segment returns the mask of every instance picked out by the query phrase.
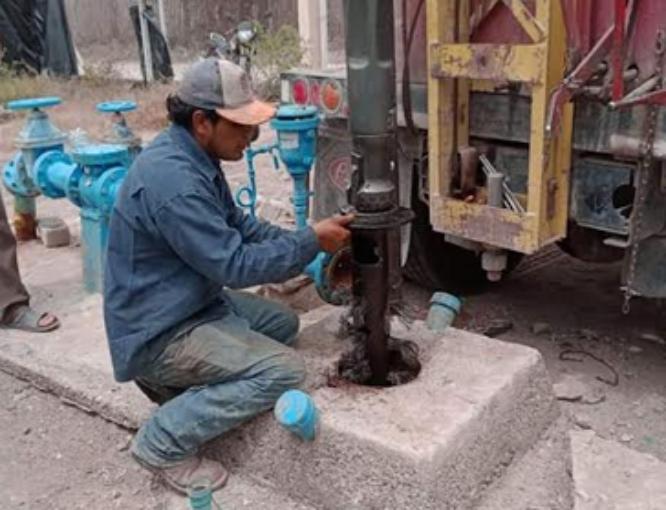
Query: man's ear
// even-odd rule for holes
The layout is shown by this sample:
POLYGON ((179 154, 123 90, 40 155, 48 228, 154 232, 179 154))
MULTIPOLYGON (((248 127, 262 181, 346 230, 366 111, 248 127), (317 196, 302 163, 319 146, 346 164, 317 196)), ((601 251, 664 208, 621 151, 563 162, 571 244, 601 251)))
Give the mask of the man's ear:
POLYGON ((202 110, 195 110, 192 115, 192 128, 193 134, 201 136, 207 136, 210 129, 209 125, 210 121, 202 110))

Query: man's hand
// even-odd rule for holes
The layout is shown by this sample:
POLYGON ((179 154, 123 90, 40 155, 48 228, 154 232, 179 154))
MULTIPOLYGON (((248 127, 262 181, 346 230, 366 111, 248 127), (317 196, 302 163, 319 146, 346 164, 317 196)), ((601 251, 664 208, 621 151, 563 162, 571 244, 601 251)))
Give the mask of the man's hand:
POLYGON ((351 233, 347 226, 355 219, 353 214, 340 215, 329 218, 316 223, 313 227, 321 249, 331 254, 348 245, 351 237, 351 233))

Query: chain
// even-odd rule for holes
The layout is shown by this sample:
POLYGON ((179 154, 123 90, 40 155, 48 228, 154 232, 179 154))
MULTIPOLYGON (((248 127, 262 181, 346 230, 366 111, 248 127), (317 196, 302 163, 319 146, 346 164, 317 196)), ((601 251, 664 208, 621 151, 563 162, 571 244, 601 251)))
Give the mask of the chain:
MULTIPOLYGON (((638 173, 636 181, 636 192, 631 223, 629 264, 624 292, 624 302, 622 311, 625 315, 629 313, 631 299, 639 294, 633 289, 635 278, 639 247, 641 240, 640 233, 642 225, 644 209, 649 192, 649 180, 653 164, 654 142, 655 142, 659 108, 656 104, 649 104, 647 112, 646 121, 644 129, 645 137, 641 147, 641 154, 639 163, 636 168, 638 173)), ((655 48, 656 60, 656 75, 657 79, 656 88, 661 88, 663 59, 666 41, 664 31, 658 30, 655 48)))

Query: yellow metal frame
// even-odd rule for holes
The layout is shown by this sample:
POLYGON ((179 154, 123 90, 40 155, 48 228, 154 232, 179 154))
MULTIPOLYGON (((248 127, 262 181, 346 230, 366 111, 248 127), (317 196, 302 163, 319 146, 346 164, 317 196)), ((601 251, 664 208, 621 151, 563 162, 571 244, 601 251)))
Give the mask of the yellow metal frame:
POLYGON ((522 0, 479 1, 476 12, 470 12, 469 0, 427 0, 427 26, 429 49, 428 107, 429 111, 429 177, 430 219, 435 230, 490 245, 525 253, 530 253, 565 236, 567 226, 573 107, 570 103, 564 106, 560 131, 549 136, 546 131, 546 119, 550 93, 561 81, 565 73, 566 41, 563 16, 560 0, 535 0, 535 13, 531 14, 522 0), (527 83, 531 88, 531 124, 529 146, 529 172, 525 214, 451 198, 450 184, 457 151, 469 143, 468 113, 470 80, 480 80, 484 83, 514 81, 527 83), (470 20, 476 26, 500 1, 506 5, 531 39, 531 44, 469 44, 470 20))

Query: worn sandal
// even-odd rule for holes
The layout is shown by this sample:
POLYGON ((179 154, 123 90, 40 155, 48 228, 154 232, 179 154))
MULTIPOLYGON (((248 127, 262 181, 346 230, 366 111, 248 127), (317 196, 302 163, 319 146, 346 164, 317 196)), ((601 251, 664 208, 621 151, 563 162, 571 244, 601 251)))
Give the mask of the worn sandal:
POLYGON ((52 331, 58 328, 60 325, 58 318, 47 312, 40 314, 28 306, 22 306, 16 313, 12 320, 6 323, 0 324, 0 328, 5 329, 14 329, 22 331, 37 333, 43 333, 52 331), (47 317, 52 319, 45 324, 42 324, 47 317))

